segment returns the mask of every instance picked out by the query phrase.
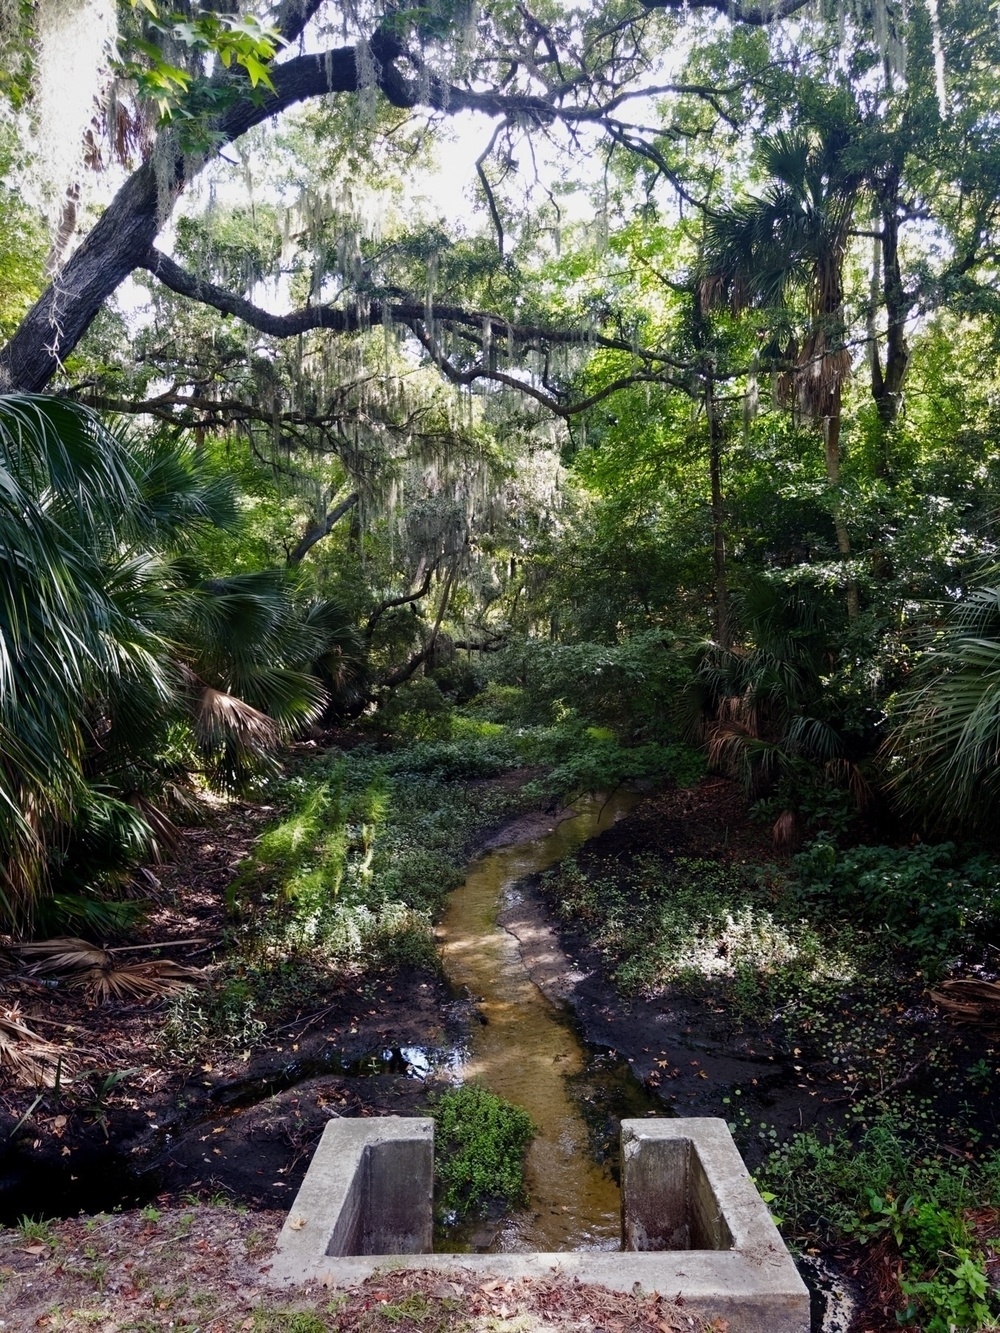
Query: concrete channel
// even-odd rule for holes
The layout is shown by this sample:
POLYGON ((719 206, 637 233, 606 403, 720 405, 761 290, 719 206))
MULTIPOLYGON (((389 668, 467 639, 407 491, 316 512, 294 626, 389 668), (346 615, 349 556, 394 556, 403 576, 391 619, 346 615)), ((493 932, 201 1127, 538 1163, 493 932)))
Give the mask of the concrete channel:
POLYGON ((626 1119, 621 1122, 622 1250, 455 1254, 433 1253, 433 1120, 426 1118, 333 1119, 327 1126, 279 1238, 271 1278, 284 1283, 349 1287, 384 1269, 463 1270, 510 1279, 551 1276, 553 1272, 625 1292, 636 1288, 685 1302, 706 1317, 729 1319, 734 1333, 809 1333, 810 1297, 723 1121, 715 1118, 626 1119))

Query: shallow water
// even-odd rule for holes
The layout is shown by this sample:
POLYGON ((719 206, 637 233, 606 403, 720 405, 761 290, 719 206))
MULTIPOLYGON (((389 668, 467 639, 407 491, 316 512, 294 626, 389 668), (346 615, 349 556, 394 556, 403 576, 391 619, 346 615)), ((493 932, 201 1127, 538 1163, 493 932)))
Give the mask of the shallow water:
POLYGON ((630 793, 621 793, 609 799, 588 796, 576 804, 576 815, 557 824, 551 833, 528 843, 489 852, 471 865, 465 883, 453 892, 438 933, 446 972, 454 984, 468 988, 486 1022, 477 1024, 459 1074, 464 1079, 474 1078, 527 1111, 539 1130, 527 1154, 526 1175, 530 1206, 490 1232, 468 1238, 470 1248, 505 1251, 614 1250, 620 1247, 620 1193, 608 1169, 594 1161, 586 1122, 567 1082, 584 1071, 589 1055, 566 1018, 530 980, 514 938, 496 924, 506 895, 517 881, 545 870, 575 852, 586 840, 605 830, 636 802, 630 793))

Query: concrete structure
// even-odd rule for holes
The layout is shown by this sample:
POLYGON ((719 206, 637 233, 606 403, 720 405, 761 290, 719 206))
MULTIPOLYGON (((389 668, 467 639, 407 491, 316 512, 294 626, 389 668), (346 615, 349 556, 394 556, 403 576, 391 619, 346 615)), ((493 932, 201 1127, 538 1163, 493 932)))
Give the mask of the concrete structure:
POLYGON ((348 1286, 386 1268, 461 1269, 508 1278, 552 1276, 553 1272, 629 1292, 636 1286, 684 1301, 708 1317, 729 1319, 733 1333, 809 1333, 809 1295, 739 1155, 724 1121, 710 1118, 623 1120, 621 1126, 623 1222, 623 1252, 432 1254, 433 1121, 394 1118, 330 1121, 280 1236, 271 1275, 279 1282, 348 1286))

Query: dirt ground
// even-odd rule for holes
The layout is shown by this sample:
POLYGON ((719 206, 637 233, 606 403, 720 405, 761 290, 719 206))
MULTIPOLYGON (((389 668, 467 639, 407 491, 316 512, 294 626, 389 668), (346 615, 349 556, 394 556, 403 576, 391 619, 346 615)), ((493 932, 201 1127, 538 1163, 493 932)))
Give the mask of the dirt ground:
POLYGON ((199 1205, 184 1209, 147 1209, 118 1216, 100 1215, 0 1233, 0 1328, 15 1333, 38 1329, 56 1333, 323 1333, 533 1333, 545 1329, 566 1333, 739 1333, 738 1326, 719 1320, 708 1323, 695 1312, 654 1295, 616 1293, 567 1279, 509 1281, 459 1269, 449 1273, 380 1273, 348 1292, 306 1290, 293 1294, 269 1284, 269 1259, 284 1214, 199 1205))

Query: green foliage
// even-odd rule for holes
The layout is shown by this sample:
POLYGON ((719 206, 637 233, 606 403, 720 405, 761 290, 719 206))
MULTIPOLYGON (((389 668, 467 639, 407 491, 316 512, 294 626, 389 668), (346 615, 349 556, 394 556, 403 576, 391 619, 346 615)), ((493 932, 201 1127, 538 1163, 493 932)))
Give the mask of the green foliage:
POLYGON ((148 437, 102 424, 94 415, 62 399, 11 396, 0 400, 0 745, 2 749, 0 906, 8 923, 23 930, 46 892, 60 894, 62 920, 85 919, 82 902, 123 885, 134 866, 160 852, 170 825, 158 803, 196 770, 222 790, 244 790, 258 779, 277 743, 317 716, 330 696, 315 669, 337 688, 329 658, 338 657, 341 688, 361 653, 341 610, 329 602, 302 607, 293 581, 281 570, 212 577, 197 555, 200 532, 237 521, 233 491, 192 446, 162 434, 148 437))
POLYGON ((400 777, 404 775, 421 776, 439 782, 484 779, 495 777, 518 764, 520 752, 518 738, 501 735, 472 736, 445 742, 424 741, 414 744, 386 757, 384 765, 386 771, 400 777))
POLYGON ((993 831, 998 787, 997 755, 1000 750, 1000 587, 977 587, 952 609, 948 621, 931 642, 919 666, 913 686, 895 700, 895 729, 890 744, 892 785, 906 811, 919 817, 927 828, 962 827, 980 832, 993 831))
POLYGON ((990 938, 1000 922, 1000 897, 997 893, 997 863, 987 856, 963 857, 953 843, 921 844, 906 847, 862 846, 841 850, 826 840, 817 840, 793 860, 803 898, 814 914, 817 909, 838 917, 852 917, 871 931, 912 952, 923 973, 935 978, 979 941, 990 938))
POLYGON ((676 720, 672 713, 673 701, 687 683, 690 673, 689 654, 668 634, 653 630, 632 635, 616 645, 591 642, 565 643, 529 640, 508 651, 496 668, 497 678, 503 685, 521 687, 530 706, 528 721, 549 722, 570 710, 629 739, 666 742, 677 738, 676 720))
POLYGON ((184 144, 188 151, 207 150, 217 139, 207 125, 210 113, 217 114, 240 95, 233 87, 199 73, 207 56, 217 58, 223 68, 241 67, 249 81, 251 95, 259 86, 274 91, 267 67, 277 52, 280 37, 275 30, 264 25, 252 14, 218 14, 209 9, 191 8, 176 10, 161 7, 155 0, 130 0, 132 9, 141 15, 142 25, 123 42, 123 58, 116 63, 120 75, 133 81, 140 97, 156 106, 162 124, 179 120, 184 130, 184 144))
POLYGON ((671 983, 692 989, 725 993, 734 1013, 745 1019, 768 1022, 776 1007, 804 990, 817 994, 841 987, 855 976, 865 954, 861 941, 847 930, 824 937, 802 917, 797 903, 776 893, 774 883, 764 871, 744 865, 682 858, 670 862, 648 854, 638 858, 616 878, 591 876, 570 860, 544 877, 545 890, 567 920, 581 923, 609 961, 617 984, 627 992, 656 991, 671 983))
POLYGON ((507 767, 486 742, 421 743, 382 755, 363 747, 314 762, 305 772, 275 788, 274 797, 286 807, 285 815, 265 831, 228 890, 234 949, 230 962, 216 976, 213 991, 182 995, 173 1000, 165 1041, 169 1049, 189 1057, 213 1043, 238 1051, 255 1043, 267 1021, 321 998, 332 977, 404 966, 437 967, 430 922, 449 892, 461 883, 467 852, 475 832, 523 804, 524 797, 468 782, 470 776, 493 776, 507 767))
POLYGON ((530 789, 555 794, 565 799, 588 792, 609 792, 630 781, 648 781, 686 786, 692 785, 703 775, 705 768, 703 756, 691 747, 680 743, 668 745, 654 743, 627 747, 589 727, 568 752, 561 737, 547 744, 545 739, 524 748, 524 752, 542 763, 557 750, 561 756, 545 778, 531 785, 530 789))
POLYGON ((525 1202, 523 1170, 524 1154, 536 1130, 526 1112, 478 1084, 470 1083, 444 1093, 432 1105, 435 1128, 435 1175, 438 1207, 450 1222, 482 1210, 493 1200, 501 1199, 512 1205, 525 1202))
POLYGON ((451 739, 453 728, 453 704, 431 677, 418 677, 393 690, 370 722, 370 726, 401 740, 420 741, 447 741, 451 739))
POLYGON ((799 1134, 771 1154, 757 1175, 757 1184, 771 1194, 785 1230, 795 1237, 835 1241, 847 1237, 866 1242, 889 1235, 898 1247, 904 1267, 901 1289, 909 1304, 897 1314, 902 1324, 917 1323, 929 1333, 949 1333, 954 1329, 979 1330, 1000 1317, 1000 1303, 986 1276, 984 1255, 971 1231, 966 1214, 972 1207, 1000 1206, 1000 1159, 996 1153, 987 1155, 978 1165, 957 1167, 913 1133, 913 1127, 896 1111, 884 1113, 854 1140, 842 1131, 824 1142, 815 1131, 799 1134))

